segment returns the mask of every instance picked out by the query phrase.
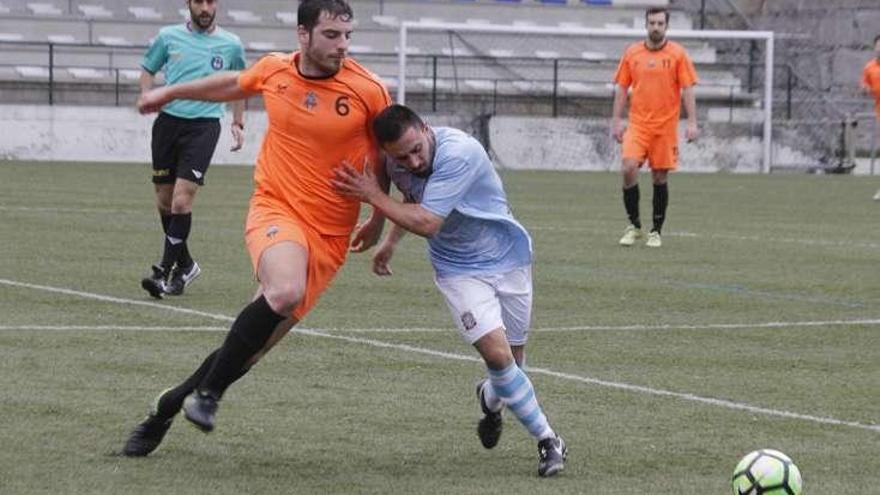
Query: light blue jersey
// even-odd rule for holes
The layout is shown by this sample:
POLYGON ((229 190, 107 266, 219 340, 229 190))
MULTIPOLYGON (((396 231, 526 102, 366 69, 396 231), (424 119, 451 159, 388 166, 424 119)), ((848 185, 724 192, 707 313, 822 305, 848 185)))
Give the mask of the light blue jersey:
MULTIPOLYGON (((148 73, 155 74, 164 67, 166 84, 175 84, 195 80, 225 70, 241 70, 245 68, 244 50, 239 37, 216 26, 211 32, 204 33, 190 28, 189 24, 180 24, 162 28, 144 55, 142 66, 148 73)), ((190 100, 174 100, 163 107, 161 111, 182 118, 221 118, 225 112, 225 104, 190 100)))
POLYGON ((438 127, 432 129, 436 142, 432 173, 426 178, 417 177, 402 165, 398 165, 389 159, 386 163, 388 173, 395 185, 403 194, 407 202, 420 203, 423 208, 445 219, 440 231, 428 240, 428 253, 438 277, 461 275, 500 273, 531 264, 532 255, 531 239, 524 227, 515 220, 508 205, 503 185, 487 154, 478 141, 458 129, 438 127))

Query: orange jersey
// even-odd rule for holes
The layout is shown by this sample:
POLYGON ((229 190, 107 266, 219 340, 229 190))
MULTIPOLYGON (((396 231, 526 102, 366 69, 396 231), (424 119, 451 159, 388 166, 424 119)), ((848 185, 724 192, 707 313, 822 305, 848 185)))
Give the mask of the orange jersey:
POLYGON ((697 75, 692 62, 685 49, 678 43, 668 41, 658 50, 649 50, 644 42, 633 43, 625 51, 613 80, 625 90, 632 87, 629 116, 630 124, 648 129, 677 128, 680 113, 681 89, 697 84, 697 75))
POLYGON ((322 235, 348 236, 356 224, 360 205, 359 200, 341 195, 334 190, 330 182, 334 169, 346 161, 359 168, 377 163, 377 148, 370 130, 373 118, 392 103, 390 97, 380 79, 351 59, 346 59, 341 69, 328 78, 312 79, 302 76, 297 69, 300 52, 289 54, 273 53, 264 57, 239 75, 239 85, 245 92, 262 92, 268 118, 268 126, 257 161, 254 177, 256 189, 253 196, 268 196, 322 235))
POLYGON ((880 117, 880 61, 876 58, 874 58, 865 65, 863 72, 862 86, 866 89, 869 90, 875 99, 875 111, 879 119, 880 117))

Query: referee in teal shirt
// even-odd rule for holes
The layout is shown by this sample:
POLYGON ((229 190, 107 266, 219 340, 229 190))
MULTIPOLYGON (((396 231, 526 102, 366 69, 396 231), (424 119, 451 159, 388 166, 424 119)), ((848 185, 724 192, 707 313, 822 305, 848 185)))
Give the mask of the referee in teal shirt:
MULTIPOLYGON (((190 100, 175 100, 163 107, 152 127, 152 164, 157 206, 165 236, 164 251, 161 262, 152 266, 152 274, 142 280, 142 286, 152 297, 160 299, 166 294, 179 295, 202 271, 192 258, 186 245, 192 222, 192 204, 198 188, 202 185, 220 134, 220 118, 225 114, 225 104, 190 100)), ((218 0, 187 0, 191 18, 187 23, 163 27, 152 42, 143 59, 140 85, 142 93, 152 88, 156 74, 164 68, 166 84, 171 85, 202 78, 219 71, 245 69, 244 50, 239 37, 217 26, 215 20, 218 0)), ((231 129, 234 141, 233 151, 241 149, 244 138, 244 101, 235 101, 233 105, 233 123, 231 129)))

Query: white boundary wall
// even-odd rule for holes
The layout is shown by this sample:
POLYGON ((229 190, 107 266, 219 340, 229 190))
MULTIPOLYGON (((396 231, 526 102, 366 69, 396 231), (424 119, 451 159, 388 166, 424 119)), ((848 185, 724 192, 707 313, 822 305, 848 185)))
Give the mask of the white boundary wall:
MULTIPOLYGON (((104 107, 25 105, 0 105, 0 159, 52 161, 135 162, 151 162, 150 142, 152 124, 156 115, 140 115, 132 107, 104 107)), ((229 151, 232 141, 229 127, 231 112, 227 113, 212 164, 254 164, 266 125, 265 112, 248 112, 246 118, 246 142, 242 151, 235 153, 229 151)))
MULTIPOLYGON (((0 105, 0 160, 119 162, 150 163, 150 131, 155 115, 141 116, 132 108, 120 107, 48 106, 44 105, 0 105)), ((619 146, 610 138, 607 119, 584 119, 533 117, 496 116, 490 120, 489 138, 499 166, 512 169, 553 170, 619 170, 619 146)), ((760 171, 762 148, 760 139, 721 134, 709 123, 704 123, 702 138, 693 144, 681 144, 681 172, 718 172, 756 173, 760 171)), ((212 164, 254 164, 266 129, 266 119, 264 111, 249 111, 246 116, 246 142, 243 150, 235 153, 228 151, 232 143, 229 127, 230 114, 224 119, 222 132, 212 164)), ((785 147, 774 146, 774 155, 786 162, 804 163, 810 160, 785 147)), ((440 126, 459 126, 466 123, 452 116, 425 115, 430 124, 440 126)), ((867 168, 865 163, 857 172, 865 173, 867 168)))

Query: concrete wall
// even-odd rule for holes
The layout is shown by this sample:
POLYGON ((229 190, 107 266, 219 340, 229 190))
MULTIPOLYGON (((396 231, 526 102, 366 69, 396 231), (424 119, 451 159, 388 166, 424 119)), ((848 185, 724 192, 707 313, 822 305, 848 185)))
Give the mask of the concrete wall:
MULTIPOLYGON (((0 159, 71 161, 150 162, 150 130, 154 117, 138 115, 133 108, 111 107, 72 107, 36 105, 2 105, 0 112, 0 159)), ((618 170, 620 161, 620 146, 609 137, 608 119, 492 116, 486 129, 483 122, 456 115, 426 117, 431 125, 451 125, 482 136, 488 144, 499 166, 515 169, 618 170)), ((717 124, 703 123, 701 140, 695 143, 680 145, 680 170, 694 172, 758 172, 761 160, 760 126, 755 124, 717 124)), ((265 114, 261 111, 249 111, 246 120, 246 143, 242 152, 230 153, 231 139, 227 119, 213 160, 214 164, 254 164, 266 125, 265 114)), ((789 148, 777 146, 774 151, 777 164, 802 167, 815 161, 789 148)))
MULTIPOLYGON (((0 159, 115 162, 151 162, 150 147, 151 126, 155 116, 141 116, 131 107, 97 107, 30 105, 0 105, 0 159)), ((254 164, 265 127, 265 115, 261 112, 252 112, 247 115, 246 143, 242 152, 234 153, 229 151, 232 141, 228 126, 232 114, 228 112, 214 158, 213 163, 222 164, 254 164)))

